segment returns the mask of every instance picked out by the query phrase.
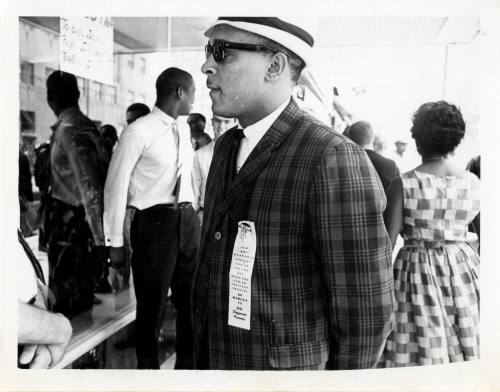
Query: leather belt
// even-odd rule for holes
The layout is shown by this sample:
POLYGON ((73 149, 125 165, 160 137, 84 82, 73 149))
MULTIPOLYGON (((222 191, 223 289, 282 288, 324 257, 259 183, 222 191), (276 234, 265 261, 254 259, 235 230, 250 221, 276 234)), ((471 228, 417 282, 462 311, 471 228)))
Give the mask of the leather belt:
POLYGON ((192 202, 181 202, 176 205, 172 203, 162 204, 158 204, 147 208, 142 210, 136 209, 136 213, 146 212, 150 212, 156 210, 167 209, 178 210, 188 208, 192 206, 192 202))

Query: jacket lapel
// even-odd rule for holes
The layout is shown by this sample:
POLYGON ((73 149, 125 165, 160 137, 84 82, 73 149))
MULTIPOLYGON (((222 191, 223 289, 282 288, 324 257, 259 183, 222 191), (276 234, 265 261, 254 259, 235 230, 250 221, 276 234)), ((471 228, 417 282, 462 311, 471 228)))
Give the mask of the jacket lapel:
POLYGON ((229 158, 229 152, 232 142, 232 138, 230 135, 233 129, 229 129, 217 142, 214 148, 214 152, 208 176, 206 187, 204 212, 203 221, 203 229, 206 227, 213 227, 212 220, 221 213, 219 211, 221 202, 225 197, 225 191, 224 186, 225 182, 224 175, 227 171, 227 166, 229 158))
MULTIPOLYGON (((214 212, 215 224, 218 224, 220 220, 227 210, 238 197, 240 197, 247 187, 259 174, 266 166, 272 152, 276 148, 285 140, 287 136, 295 130, 300 121, 299 112, 300 110, 293 99, 291 101, 256 146, 247 159, 229 188, 224 191, 223 187, 217 190, 214 212)), ((217 166, 227 164, 227 159, 219 160, 217 166)), ((218 166, 215 173, 223 173, 218 166)))

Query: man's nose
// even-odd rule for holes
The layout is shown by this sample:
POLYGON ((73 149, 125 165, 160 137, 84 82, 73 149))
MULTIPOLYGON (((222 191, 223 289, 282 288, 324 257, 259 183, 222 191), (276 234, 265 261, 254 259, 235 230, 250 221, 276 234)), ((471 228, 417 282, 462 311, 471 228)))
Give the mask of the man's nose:
POLYGON ((214 61, 213 56, 211 53, 206 59, 206 60, 203 65, 202 64, 201 71, 205 74, 212 74, 212 75, 216 73, 217 65, 218 64, 214 61))

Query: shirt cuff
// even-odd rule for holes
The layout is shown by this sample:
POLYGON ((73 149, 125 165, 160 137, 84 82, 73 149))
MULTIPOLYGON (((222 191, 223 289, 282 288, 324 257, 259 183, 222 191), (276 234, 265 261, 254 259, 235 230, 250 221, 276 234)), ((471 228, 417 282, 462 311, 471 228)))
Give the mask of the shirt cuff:
POLYGON ((117 235, 113 236, 109 235, 106 235, 105 238, 105 246, 110 247, 120 247, 124 246, 124 244, 123 235, 117 235))

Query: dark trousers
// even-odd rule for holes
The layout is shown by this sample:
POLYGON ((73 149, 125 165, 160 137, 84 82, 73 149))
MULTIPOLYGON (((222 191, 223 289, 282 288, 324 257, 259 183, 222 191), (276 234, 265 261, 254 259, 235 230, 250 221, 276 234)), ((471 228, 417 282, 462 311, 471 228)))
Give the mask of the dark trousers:
MULTIPOLYGON (((192 365, 192 355, 193 337, 190 316, 190 293, 195 265, 195 257, 198 244, 191 244, 191 240, 186 239, 181 235, 185 230, 184 220, 191 221, 189 209, 175 209, 169 206, 159 205, 143 210, 136 210, 131 228, 132 266, 137 303, 136 320, 136 344, 137 364, 139 369, 159 369, 158 346, 158 335, 164 312, 169 286, 172 288, 172 301, 177 311, 177 341, 176 345, 177 357, 176 368, 192 365)), ((192 214, 196 215, 190 206, 192 214)))
POLYGON ((191 293, 196 263, 196 257, 200 240, 201 230, 200 221, 197 214, 191 206, 181 209, 180 242, 179 252, 173 278, 171 283, 172 295, 171 300, 177 312, 176 321, 176 358, 175 369, 193 369, 193 350, 194 340, 193 329, 191 319, 191 293))
POLYGON ((199 350, 197 359, 196 370, 210 370, 209 356, 208 327, 208 322, 205 322, 201 339, 199 343, 199 350))
POLYGON ((96 264, 99 259, 96 249, 93 245, 92 234, 86 221, 83 207, 74 207, 58 200, 51 198, 50 231, 48 256, 49 270, 49 285, 52 310, 62 313, 68 317, 72 317, 91 308, 93 304, 96 264))

